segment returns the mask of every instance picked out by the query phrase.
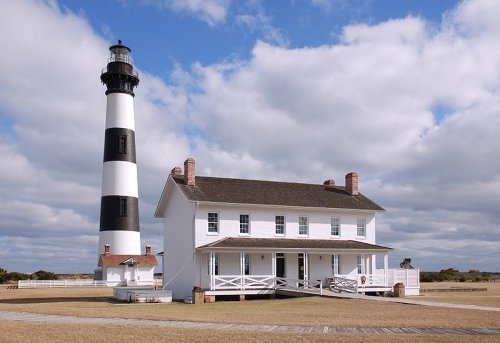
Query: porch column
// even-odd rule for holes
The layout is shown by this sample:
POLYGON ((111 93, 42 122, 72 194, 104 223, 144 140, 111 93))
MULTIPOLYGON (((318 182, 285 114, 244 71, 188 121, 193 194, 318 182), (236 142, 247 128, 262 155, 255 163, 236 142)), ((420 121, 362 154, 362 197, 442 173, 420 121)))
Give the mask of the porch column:
POLYGON ((309 280, 308 259, 308 253, 304 252, 304 280, 309 280))
POLYGON ((384 256, 384 281, 386 287, 388 284, 388 254, 387 252, 384 256))
POLYGON ((214 288, 214 282, 213 278, 214 270, 214 254, 215 253, 211 252, 209 254, 209 261, 208 259, 209 267, 209 273, 210 285, 210 289, 213 290, 214 288))
POLYGON ((245 254, 244 252, 240 252, 240 284, 243 290, 244 289, 245 289, 244 281, 245 263, 245 254))
POLYGON ((371 256, 371 275, 372 273, 375 277, 376 269, 376 256, 377 255, 373 254, 371 256))

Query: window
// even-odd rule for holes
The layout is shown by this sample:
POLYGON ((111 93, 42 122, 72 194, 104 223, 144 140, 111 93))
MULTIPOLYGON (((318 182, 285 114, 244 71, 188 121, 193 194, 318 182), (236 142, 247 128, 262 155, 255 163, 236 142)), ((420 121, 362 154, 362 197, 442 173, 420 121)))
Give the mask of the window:
POLYGON ((279 215, 277 216, 275 216, 275 234, 278 235, 284 235, 285 233, 285 216, 279 215))
POLYGON ((240 214, 240 234, 244 234, 248 235, 250 233, 249 230, 250 223, 249 220, 249 215, 247 214, 240 214))
POLYGON ((357 255, 357 270, 358 274, 365 274, 365 258, 364 254, 360 254, 362 255, 357 255))
POLYGON ((127 136, 125 135, 120 135, 119 138, 119 153, 124 154, 128 153, 127 152, 127 136))
POLYGON ((332 217, 331 220, 331 236, 340 236, 340 218, 336 217, 332 217))
POLYGON ((218 254, 214 254, 213 256, 213 260, 211 260, 211 256, 212 256, 209 252, 208 257, 208 275, 210 275, 211 274, 210 269, 213 262, 213 275, 219 275, 219 256, 218 254))
POLYGON ((299 218, 299 235, 308 235, 308 217, 302 216, 300 217, 299 218))
POLYGON ((338 254, 334 254, 333 256, 332 254, 332 275, 336 275, 340 274, 339 265, 339 256, 338 254))
POLYGON ((217 233, 219 232, 219 228, 218 213, 208 213, 208 233, 217 233))
POLYGON ((250 275, 250 256, 249 254, 245 254, 244 259, 244 275, 250 275))
POLYGON ((361 219, 357 219, 357 236, 360 237, 365 237, 366 235, 366 223, 365 219, 359 218, 361 219))
POLYGON ((123 197, 122 196, 119 200, 119 216, 126 217, 127 215, 127 199, 123 197))

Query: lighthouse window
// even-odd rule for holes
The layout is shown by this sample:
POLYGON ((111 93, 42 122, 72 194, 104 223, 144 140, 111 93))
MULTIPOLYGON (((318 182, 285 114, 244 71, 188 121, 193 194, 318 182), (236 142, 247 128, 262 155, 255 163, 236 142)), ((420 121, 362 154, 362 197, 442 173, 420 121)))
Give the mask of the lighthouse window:
POLYGON ((122 216, 127 216, 127 199, 125 198, 120 198, 119 211, 119 215, 122 216))
POLYGON ((125 135, 120 135, 119 138, 119 153, 126 154, 127 152, 127 136, 125 135))

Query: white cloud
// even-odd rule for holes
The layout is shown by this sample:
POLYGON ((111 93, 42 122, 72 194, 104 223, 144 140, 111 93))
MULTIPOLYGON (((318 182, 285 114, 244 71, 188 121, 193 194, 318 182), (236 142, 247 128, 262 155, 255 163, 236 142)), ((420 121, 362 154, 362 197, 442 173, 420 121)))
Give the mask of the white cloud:
POLYGON ((289 46, 289 41, 285 34, 279 29, 272 25, 272 18, 266 14, 260 0, 248 1, 244 13, 237 15, 235 19, 238 24, 248 27, 252 32, 258 32, 262 34, 262 40, 272 44, 276 44, 280 46, 289 46))
POLYGON ((164 7, 175 11, 191 13, 196 16, 201 20, 212 26, 219 24, 225 21, 231 2, 231 0, 144 0, 143 3, 152 3, 162 8, 164 7))

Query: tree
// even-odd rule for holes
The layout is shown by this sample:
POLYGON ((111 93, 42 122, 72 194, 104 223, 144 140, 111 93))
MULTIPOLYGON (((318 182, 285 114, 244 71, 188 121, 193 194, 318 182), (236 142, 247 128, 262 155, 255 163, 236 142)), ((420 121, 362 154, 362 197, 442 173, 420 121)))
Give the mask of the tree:
POLYGON ((40 270, 32 274, 36 275, 36 279, 41 280, 57 280, 58 278, 58 277, 55 273, 51 272, 43 271, 44 270, 40 270))
POLYGON ((412 265, 411 264, 411 258, 409 257, 407 257, 403 259, 403 260, 400 264, 400 268, 407 269, 414 269, 412 265))
POLYGON ((0 283, 5 283, 7 281, 7 277, 8 275, 7 271, 1 268, 0 269, 0 283))

